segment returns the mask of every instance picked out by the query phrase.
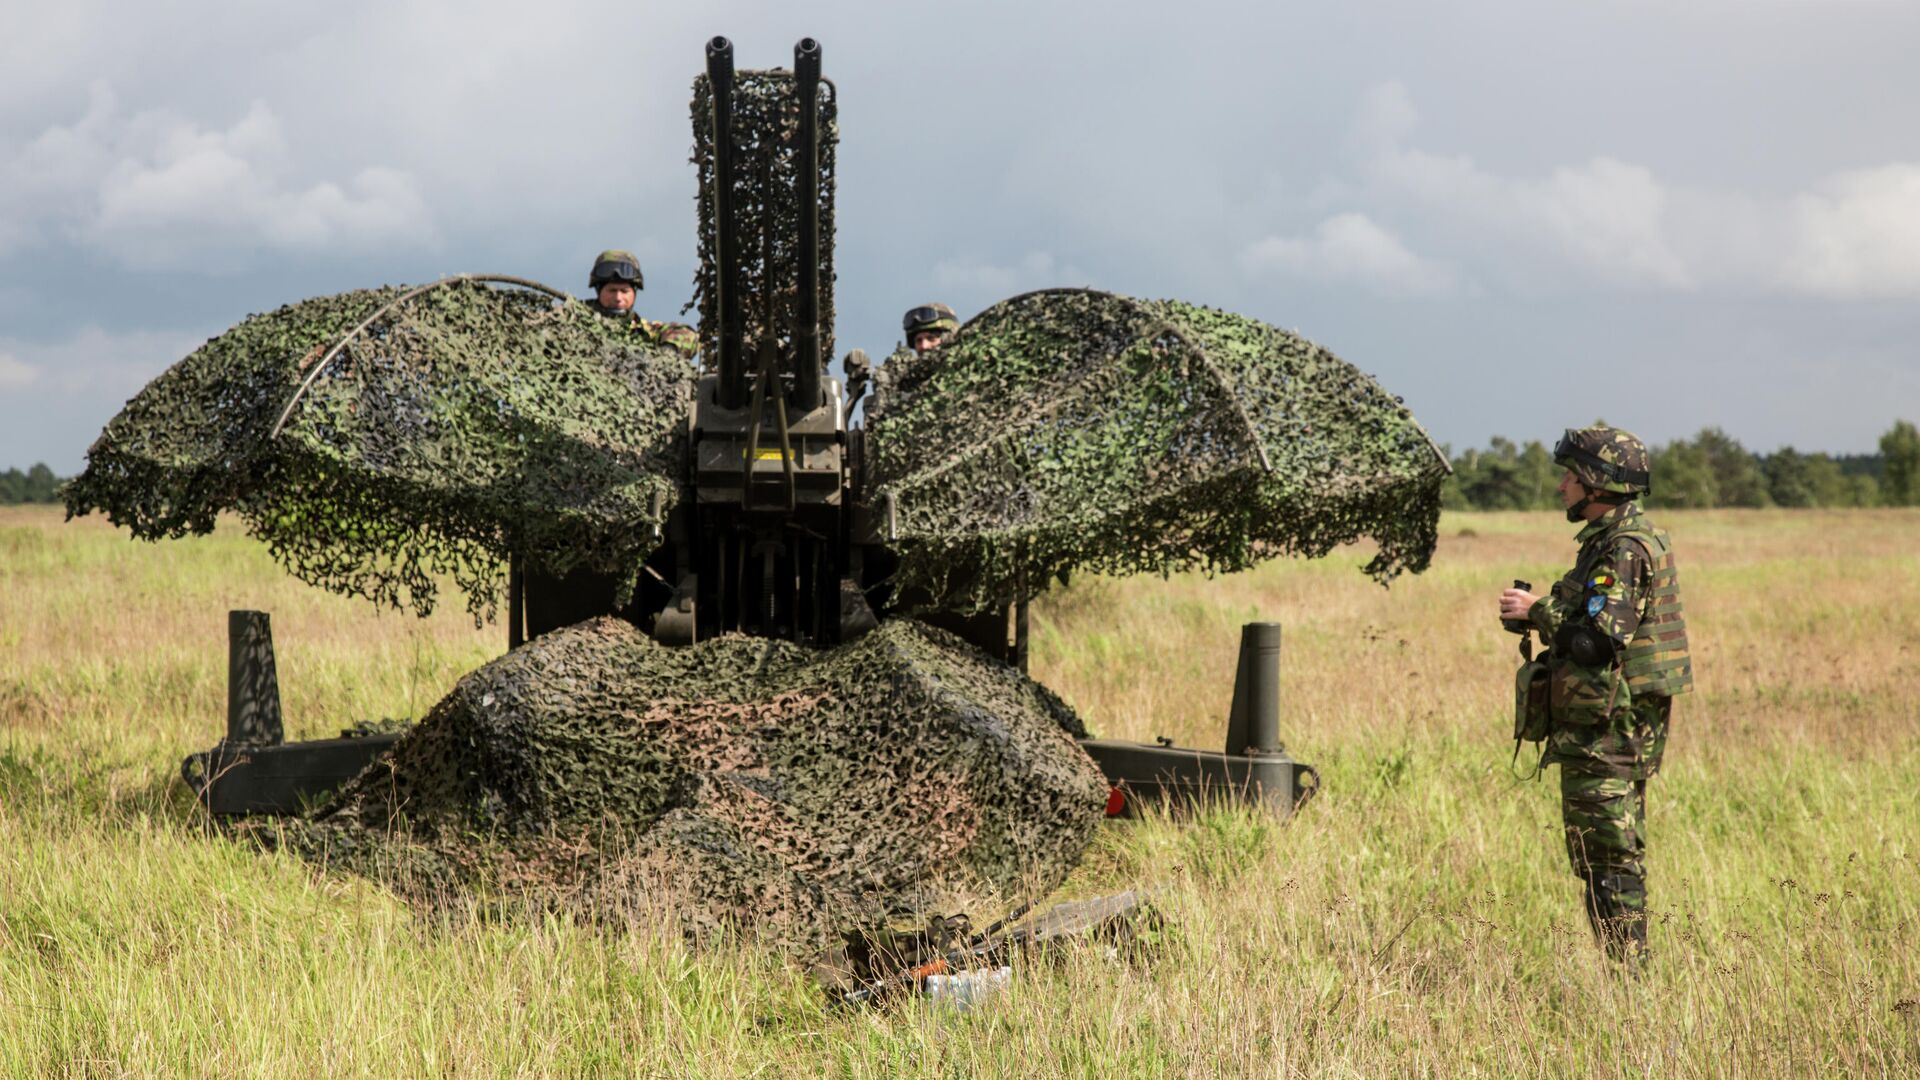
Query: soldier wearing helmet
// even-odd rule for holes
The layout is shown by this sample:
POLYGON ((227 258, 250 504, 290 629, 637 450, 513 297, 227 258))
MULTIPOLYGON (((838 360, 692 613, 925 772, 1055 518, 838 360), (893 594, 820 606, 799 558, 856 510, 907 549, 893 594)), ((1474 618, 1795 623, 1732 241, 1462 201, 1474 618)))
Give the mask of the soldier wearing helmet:
POLYGON ((931 303, 917 306, 907 311, 903 317, 903 331, 907 345, 917 355, 923 355, 936 348, 958 329, 959 322, 953 308, 943 303, 931 303))
POLYGON ((588 306, 603 316, 625 322, 637 335, 652 344, 670 346, 691 359, 699 350, 699 335, 689 326, 643 319, 633 310, 637 293, 643 286, 643 277, 637 258, 627 250, 611 249, 598 254, 592 267, 589 284, 595 294, 588 306))
POLYGON ((876 403, 880 402, 902 385, 911 373, 958 329, 959 321, 953 308, 943 303, 927 303, 910 309, 903 315, 902 324, 905 341, 890 354, 873 375, 873 391, 876 403))
POLYGON ((1692 689, 1692 674, 1675 560, 1668 534, 1651 523, 1635 501, 1650 492, 1649 456, 1643 442, 1627 431, 1598 425, 1566 432, 1554 449, 1554 461, 1565 469, 1558 491, 1570 522, 1581 523, 1575 567, 1542 598, 1516 586, 1500 594, 1501 618, 1526 622, 1548 645, 1549 724, 1543 763, 1560 765, 1565 846, 1574 872, 1585 882, 1587 917, 1610 955, 1635 967, 1644 961, 1647 945, 1645 851, 1646 783, 1661 767, 1674 696, 1692 689))

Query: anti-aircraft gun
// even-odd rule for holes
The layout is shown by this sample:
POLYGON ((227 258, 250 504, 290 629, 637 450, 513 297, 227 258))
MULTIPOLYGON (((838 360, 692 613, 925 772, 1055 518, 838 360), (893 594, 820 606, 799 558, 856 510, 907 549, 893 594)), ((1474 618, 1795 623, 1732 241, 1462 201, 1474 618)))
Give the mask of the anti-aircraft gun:
MULTIPOLYGON (((1234 571, 1282 551, 1316 555, 1364 534, 1379 542, 1376 578, 1423 567, 1432 548, 1443 459, 1401 404, 1339 359, 1290 333, 1213 309, 1072 289, 1041 290, 993 305, 867 403, 864 424, 852 423, 857 397, 824 369, 833 349, 833 188, 838 106, 814 39, 797 43, 792 71, 736 71, 730 42, 713 38, 692 101, 701 226, 697 297, 705 370, 680 373, 670 358, 627 353, 561 373, 553 388, 626 364, 639 374, 615 387, 632 415, 589 431, 565 417, 529 436, 522 416, 552 409, 531 369, 497 381, 459 352, 413 367, 387 354, 429 348, 446 334, 417 331, 437 310, 405 311, 434 286, 380 298, 386 307, 306 320, 312 352, 238 375, 220 369, 205 378, 241 417, 205 440, 191 469, 147 446, 140 398, 105 433, 68 500, 71 510, 106 509, 147 537, 210 529, 214 512, 237 508, 293 571, 314 582, 392 603, 432 596, 428 566, 450 567, 472 597, 487 597, 497 560, 509 556, 507 612, 509 648, 593 616, 617 612, 672 647, 739 633, 826 647, 860 637, 886 618, 909 615, 955 631, 983 653, 1026 670, 1027 600, 1071 572, 1234 571), (493 453, 405 454, 435 408, 477 417, 502 431, 493 453), (537 452, 545 463, 582 454, 594 465, 558 485, 529 485, 513 471, 537 452), (322 372, 355 338, 372 340, 355 388, 322 372), (443 471, 453 459, 479 471, 450 502, 443 471), (313 526, 315 501, 354 527, 331 533, 313 526), (291 401, 267 401, 291 376, 301 382, 291 401)), ((184 762, 186 778, 214 813, 291 812, 358 774, 401 736, 377 731, 312 742, 285 743, 266 615, 231 615, 228 737, 184 762)), ((1318 776, 1278 742, 1278 625, 1246 626, 1222 751, 1085 738, 1081 744, 1113 783, 1108 813, 1123 813, 1136 797, 1246 796, 1287 812, 1315 791, 1318 776)), ((488 295, 551 353, 553 335, 602 342, 604 325, 544 298, 488 295)), ((477 290, 481 279, 527 287, 519 278, 458 279, 434 284, 477 290)))
MULTIPOLYGON (((865 537, 855 495, 859 445, 843 383, 824 374, 823 345, 830 345, 832 270, 830 173, 835 111, 832 83, 822 78, 820 45, 810 37, 796 44, 792 72, 735 72, 732 43, 718 36, 707 44, 706 73, 696 84, 696 161, 701 172, 703 345, 710 364, 694 385, 678 505, 646 570, 654 583, 626 613, 664 644, 684 645, 734 631, 829 646, 872 627, 876 620, 863 595, 865 537)), ((511 643, 605 611, 610 582, 603 574, 576 583, 537 574, 525 577, 509 613, 511 643)))

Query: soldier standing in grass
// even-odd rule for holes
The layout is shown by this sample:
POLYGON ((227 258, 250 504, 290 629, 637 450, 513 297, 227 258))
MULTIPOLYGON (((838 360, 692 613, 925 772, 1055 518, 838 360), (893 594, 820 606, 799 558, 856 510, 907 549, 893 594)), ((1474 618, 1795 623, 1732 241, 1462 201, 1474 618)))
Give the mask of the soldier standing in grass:
POLYGON ((1528 622, 1548 642, 1550 722, 1544 763, 1561 765, 1562 808, 1567 850, 1574 872, 1585 881, 1587 917, 1610 955, 1637 967, 1646 956, 1645 785, 1661 766, 1674 696, 1692 688, 1692 677, 1675 561, 1667 534, 1651 524, 1634 500, 1650 491, 1649 458, 1644 444, 1631 433, 1604 426, 1567 431, 1554 450, 1554 462, 1566 469, 1558 489, 1569 521, 1583 524, 1575 567, 1542 598, 1516 587, 1500 594, 1500 617, 1528 622))
POLYGON ((685 325, 643 319, 634 310, 637 293, 643 286, 643 277, 637 260, 629 251, 613 249, 598 254, 590 273, 590 287, 596 293, 588 305, 602 316, 624 321, 641 337, 651 344, 671 346, 691 358, 699 352, 699 338, 696 331, 685 325))

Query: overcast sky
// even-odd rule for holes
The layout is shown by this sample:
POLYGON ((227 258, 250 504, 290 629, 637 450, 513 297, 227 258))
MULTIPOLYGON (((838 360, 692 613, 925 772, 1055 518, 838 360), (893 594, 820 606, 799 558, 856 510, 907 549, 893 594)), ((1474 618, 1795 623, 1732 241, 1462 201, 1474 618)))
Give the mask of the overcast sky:
POLYGON ((1755 449, 1868 451, 1896 418, 1920 418, 1920 4, 1890 0, 1673 0, 1278 3, 840 3, 301 2, 0 2, 0 465, 76 471, 97 431, 150 377, 244 316, 312 295, 465 271, 522 274, 581 292, 592 253, 612 245, 637 250, 648 274, 641 311, 670 318, 688 298, 696 244, 687 101, 709 35, 730 35, 741 67, 786 66, 799 36, 817 36, 841 100, 838 341, 882 354, 898 339, 900 310, 936 298, 968 314, 1038 286, 1081 285, 1223 306, 1301 331, 1376 376, 1456 449, 1499 435, 1548 440, 1600 416, 1660 443, 1717 424, 1755 449))

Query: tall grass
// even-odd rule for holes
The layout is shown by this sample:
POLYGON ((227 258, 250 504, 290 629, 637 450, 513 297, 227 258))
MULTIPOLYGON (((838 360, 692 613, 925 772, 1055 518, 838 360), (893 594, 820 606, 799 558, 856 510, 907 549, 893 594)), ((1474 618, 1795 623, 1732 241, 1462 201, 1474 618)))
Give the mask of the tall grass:
POLYGON ((1326 779, 1321 797, 1286 824, 1235 808, 1105 826, 1066 894, 1148 886, 1173 928, 1163 951, 1134 963, 1089 947, 1020 968, 1010 991, 969 1013, 919 1006, 846 1012, 828 1008, 805 974, 747 942, 691 951, 661 926, 589 927, 550 917, 418 916, 370 884, 208 836, 176 776, 180 756, 220 735, 228 607, 272 610, 288 723, 295 738, 325 735, 360 718, 416 715, 504 644, 498 628, 475 629, 455 601, 429 621, 384 613, 294 583, 238 532, 157 545, 134 544, 100 523, 31 508, 0 511, 0 1070, 8 1074, 601 1073, 649 1075, 1548 1075, 1913 1074, 1920 1061, 1920 614, 1920 515, 1909 511, 1671 512, 1696 650, 1699 691, 1679 702, 1666 771, 1652 784, 1649 873, 1655 959, 1641 979, 1620 978, 1592 946, 1558 839, 1557 785, 1508 775, 1512 638, 1497 630, 1494 595, 1512 577, 1548 582, 1571 558, 1570 528, 1550 515, 1448 515, 1433 571, 1380 590, 1357 572, 1363 550, 1217 580, 1079 580, 1036 610, 1035 675, 1067 696, 1103 735, 1218 745, 1242 621, 1283 622, 1283 738, 1326 779))

